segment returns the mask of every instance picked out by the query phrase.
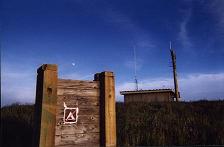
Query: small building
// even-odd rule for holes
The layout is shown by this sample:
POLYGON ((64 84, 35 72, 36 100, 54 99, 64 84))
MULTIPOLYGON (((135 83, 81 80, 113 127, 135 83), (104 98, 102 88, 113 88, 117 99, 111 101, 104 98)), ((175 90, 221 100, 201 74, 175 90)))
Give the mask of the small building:
POLYGON ((166 102, 175 101, 175 92, 171 89, 156 89, 152 90, 144 90, 128 91, 121 91, 120 94, 123 95, 124 95, 124 101, 125 103, 132 102, 166 102))

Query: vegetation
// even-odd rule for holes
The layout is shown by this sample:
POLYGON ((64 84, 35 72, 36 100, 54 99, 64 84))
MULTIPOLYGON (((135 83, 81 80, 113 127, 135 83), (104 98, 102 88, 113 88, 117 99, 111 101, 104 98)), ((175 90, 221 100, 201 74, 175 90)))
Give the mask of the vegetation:
MULTIPOLYGON (((124 103, 117 103, 116 107, 117 111, 117 140, 119 146, 130 146, 143 145, 147 146, 154 145, 224 145, 224 101, 200 101, 196 102, 165 103, 131 103, 124 105, 124 103)), ((12 105, 1 108, 1 139, 2 147, 30 147, 32 143, 33 115, 34 105, 12 105)))
POLYGON ((33 118, 34 106, 32 105, 21 105, 15 104, 13 105, 1 108, 1 147, 31 147, 32 141, 33 118))
POLYGON ((117 120, 118 144, 122 146, 148 145, 224 145, 224 101, 200 101, 198 102, 191 102, 169 103, 130 103, 126 105, 122 103, 117 103, 117 120))

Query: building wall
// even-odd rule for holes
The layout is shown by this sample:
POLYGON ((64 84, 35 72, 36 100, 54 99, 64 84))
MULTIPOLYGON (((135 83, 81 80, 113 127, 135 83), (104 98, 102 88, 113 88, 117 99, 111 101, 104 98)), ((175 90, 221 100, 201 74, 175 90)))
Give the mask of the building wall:
POLYGON ((173 101, 172 95, 173 94, 169 92, 165 92, 159 93, 161 92, 158 92, 154 93, 146 93, 130 94, 124 95, 124 101, 127 102, 164 102, 173 101))

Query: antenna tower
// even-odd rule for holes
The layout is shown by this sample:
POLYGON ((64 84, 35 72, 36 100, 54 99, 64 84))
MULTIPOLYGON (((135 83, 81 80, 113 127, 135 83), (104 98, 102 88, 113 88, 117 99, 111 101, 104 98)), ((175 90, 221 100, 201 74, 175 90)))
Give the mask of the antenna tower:
POLYGON ((138 91, 138 82, 137 78, 136 65, 137 64, 136 61, 137 63, 136 58, 136 51, 135 46, 133 47, 134 53, 134 71, 135 85, 136 91, 138 91))

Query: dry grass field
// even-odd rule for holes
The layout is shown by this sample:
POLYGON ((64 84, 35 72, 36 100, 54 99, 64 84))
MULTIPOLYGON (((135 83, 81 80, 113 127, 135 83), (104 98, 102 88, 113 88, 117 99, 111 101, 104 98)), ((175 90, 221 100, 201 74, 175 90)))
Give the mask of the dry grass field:
MULTIPOLYGON (((196 102, 164 103, 132 103, 125 105, 122 103, 116 103, 117 119, 117 142, 119 146, 134 146, 141 145, 139 146, 162 145, 224 145, 224 101, 198 101, 196 102)), ((1 139, 2 147, 30 147, 32 143, 33 115, 34 105, 18 105, 18 104, 1 108, 1 139)))

